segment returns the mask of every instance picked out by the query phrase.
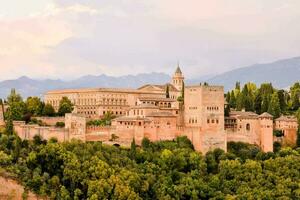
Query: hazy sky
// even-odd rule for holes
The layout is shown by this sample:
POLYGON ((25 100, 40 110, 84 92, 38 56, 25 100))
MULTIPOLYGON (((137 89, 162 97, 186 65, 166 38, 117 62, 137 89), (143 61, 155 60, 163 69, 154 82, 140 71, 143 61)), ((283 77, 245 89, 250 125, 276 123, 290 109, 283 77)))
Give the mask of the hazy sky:
POLYGON ((97 75, 102 73, 113 75, 134 74, 152 71, 159 72, 173 73, 177 60, 181 63, 184 73, 190 78, 227 71, 231 69, 256 63, 267 62, 289 57, 300 56, 300 0, 133 0, 0 0, 0 80, 18 77, 24 75, 36 78, 74 78, 89 74, 97 75))

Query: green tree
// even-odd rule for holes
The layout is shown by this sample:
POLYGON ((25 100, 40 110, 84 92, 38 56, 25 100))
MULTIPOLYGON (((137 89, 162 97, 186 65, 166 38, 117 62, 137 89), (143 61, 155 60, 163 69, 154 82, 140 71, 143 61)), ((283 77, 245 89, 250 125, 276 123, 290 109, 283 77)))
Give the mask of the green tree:
POLYGON ((14 102, 19 102, 23 101, 21 95, 17 93, 15 89, 13 89, 15 88, 11 89, 11 91, 8 97, 7 96, 7 100, 9 105, 13 103, 14 102))
POLYGON ((231 92, 230 94, 229 90, 225 96, 226 101, 229 105, 230 103, 231 92))
POLYGON ((241 90, 240 82, 236 82, 235 87, 236 90, 241 90))
POLYGON ((66 97, 63 97, 60 101, 59 106, 58 113, 60 116, 64 116, 67 113, 71 113, 73 110, 73 105, 71 101, 66 97))
POLYGON ((37 116, 42 114, 43 107, 43 103, 41 102, 40 98, 36 97, 28 97, 25 103, 26 104, 26 108, 27 112, 31 113, 32 115, 37 116))
POLYGON ((167 84, 166 89, 166 98, 170 98, 169 89, 169 84, 167 84))
POLYGON ((5 133, 8 135, 13 135, 14 131, 13 121, 12 114, 9 110, 8 110, 6 117, 5 129, 5 133))
POLYGON ((244 108, 243 101, 243 94, 240 92, 237 93, 236 104, 236 109, 240 111, 244 108))
POLYGON ((276 92, 274 92, 271 98, 270 105, 269 103, 268 113, 270 113, 275 119, 279 117, 281 113, 280 104, 278 96, 278 93, 276 92))
POLYGON ((135 159, 136 157, 136 153, 137 149, 136 151, 136 145, 134 137, 131 143, 131 146, 129 154, 131 159, 135 159))
POLYGON ((255 94, 254 105, 254 109, 257 114, 261 114, 262 112, 262 97, 260 93, 258 91, 256 95, 255 94))
POLYGON ((224 110, 224 114, 227 118, 230 114, 230 105, 226 105, 224 110))
POLYGON ((287 107, 286 96, 286 92, 283 90, 279 90, 277 91, 280 104, 281 113, 282 112, 284 112, 285 111, 287 107))
POLYGON ((261 113, 266 112, 268 111, 270 102, 270 97, 268 95, 264 95, 262 99, 261 112, 261 113))
POLYGON ((50 104, 46 104, 43 108, 42 115, 45 116, 49 116, 50 117, 55 116, 55 111, 52 105, 50 104))
POLYGON ((231 108, 236 108, 236 99, 234 91, 232 90, 230 94, 230 102, 229 103, 231 108))
POLYGON ((253 111, 253 104, 247 84, 245 84, 242 91, 241 96, 241 108, 243 108, 247 111, 253 111))

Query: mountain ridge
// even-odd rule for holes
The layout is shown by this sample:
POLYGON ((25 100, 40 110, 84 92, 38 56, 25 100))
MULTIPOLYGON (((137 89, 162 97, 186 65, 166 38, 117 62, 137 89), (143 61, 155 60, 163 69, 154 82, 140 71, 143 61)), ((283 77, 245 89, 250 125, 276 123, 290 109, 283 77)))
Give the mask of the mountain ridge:
MULTIPOLYGON (((0 81, 0 98, 6 98, 12 88, 15 88, 25 99, 29 96, 37 96, 42 97, 49 90, 82 88, 93 88, 97 87, 112 88, 137 88, 143 85, 151 83, 152 84, 164 84, 171 81, 171 76, 164 73, 151 72, 153 73, 143 73, 135 75, 113 76, 109 76, 104 74, 96 75, 86 75, 73 80, 68 81, 59 79, 50 79, 36 80, 26 76, 22 76, 17 79, 0 81)), ((214 76, 210 75, 186 80, 186 84, 198 84, 205 81, 211 84, 224 85, 225 92, 235 87, 235 82, 240 81, 242 85, 247 82, 253 82, 257 84, 260 84, 264 82, 272 82, 273 85, 278 88, 287 88, 295 82, 300 80, 300 57, 292 57, 294 58, 284 59, 269 63, 257 64, 231 70, 214 76)))

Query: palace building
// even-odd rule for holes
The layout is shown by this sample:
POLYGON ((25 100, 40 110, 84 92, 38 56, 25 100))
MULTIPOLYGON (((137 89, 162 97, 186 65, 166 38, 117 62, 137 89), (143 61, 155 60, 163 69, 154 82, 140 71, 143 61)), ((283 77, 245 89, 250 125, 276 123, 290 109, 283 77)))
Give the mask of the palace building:
MULTIPOLYGON (((187 136, 193 144, 195 149, 204 153, 215 148, 220 148, 226 151, 227 147, 227 142, 231 141, 248 143, 258 145, 264 152, 273 151, 273 142, 279 139, 273 136, 273 129, 282 131, 285 143, 295 143, 296 133, 298 126, 297 121, 291 117, 282 117, 278 119, 273 124, 273 118, 270 114, 266 113, 259 115, 252 112, 238 111, 231 111, 228 117, 224 117, 224 90, 223 86, 212 86, 205 84, 191 85, 185 86, 183 73, 178 65, 170 82, 162 85, 158 85, 148 84, 136 89, 101 88, 87 89, 72 89, 49 91, 45 96, 45 103, 51 104, 58 111, 60 100, 64 97, 68 97, 74 105, 74 110, 72 114, 67 114, 64 119, 66 127, 62 129, 51 127, 42 127, 35 125, 27 125, 22 122, 15 122, 15 129, 19 136, 24 139, 32 139, 35 134, 41 135, 45 139, 50 139, 50 137, 56 137, 60 141, 67 141, 73 138, 85 141, 100 141, 108 143, 125 145, 129 146, 134 138, 137 144, 141 144, 143 138, 147 138, 152 141, 167 140, 172 140, 179 136, 187 136), (111 113, 117 117, 113 120, 111 126, 101 127, 86 126, 86 122, 93 119, 99 119, 107 113, 111 113)), ((55 119, 44 118, 45 123, 55 124, 55 119)))

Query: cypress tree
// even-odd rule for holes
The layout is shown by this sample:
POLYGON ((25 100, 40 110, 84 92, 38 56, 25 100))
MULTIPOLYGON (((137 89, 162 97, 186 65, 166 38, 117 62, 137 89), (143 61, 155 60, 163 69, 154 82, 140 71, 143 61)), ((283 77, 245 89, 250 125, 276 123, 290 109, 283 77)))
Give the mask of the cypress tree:
POLYGON ((254 104, 254 109, 257 114, 261 114, 262 112, 262 98, 260 93, 257 93, 256 97, 255 95, 254 104))
POLYGON ((268 111, 269 105, 269 97, 266 95, 264 95, 262 99, 261 112, 261 113, 266 112, 268 111))
POLYGON ((229 91, 228 91, 226 95, 226 102, 229 104, 230 103, 230 99, 231 95, 229 91))
POLYGON ((239 92, 237 95, 236 104, 236 109, 239 111, 243 109, 244 108, 243 105, 243 97, 242 93, 239 92))
POLYGON ((5 129, 5 133, 8 135, 13 135, 14 131, 13 122, 12 115, 10 110, 8 110, 6 117, 5 129))
POLYGON ((271 98, 270 105, 269 103, 268 113, 269 113, 275 117, 273 118, 278 118, 280 116, 281 112, 280 108, 280 104, 277 92, 274 92, 271 98))
POLYGON ((166 90, 166 98, 170 98, 169 89, 169 85, 167 85, 166 90))
POLYGON ((236 108, 236 98, 233 90, 232 89, 230 96, 230 102, 229 103, 231 108, 236 108))
POLYGON ((131 159, 135 159, 136 155, 136 145, 134 137, 131 143, 131 146, 129 154, 131 159))

